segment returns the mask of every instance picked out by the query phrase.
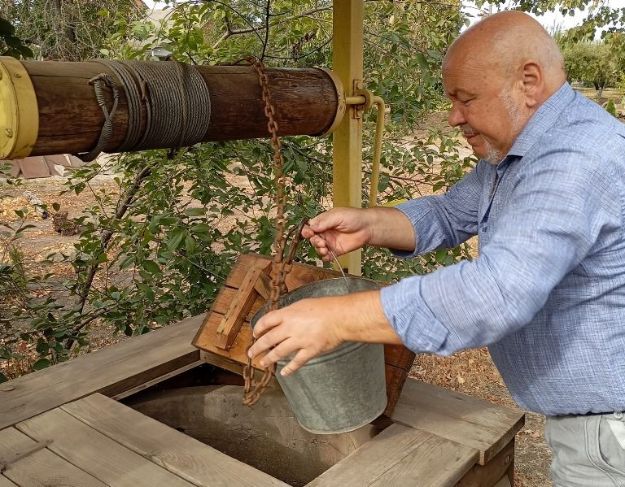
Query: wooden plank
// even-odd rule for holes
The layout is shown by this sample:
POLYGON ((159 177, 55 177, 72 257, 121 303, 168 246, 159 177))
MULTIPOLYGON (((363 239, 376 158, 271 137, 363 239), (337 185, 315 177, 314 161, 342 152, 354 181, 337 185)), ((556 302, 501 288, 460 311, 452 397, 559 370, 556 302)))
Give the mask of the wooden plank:
POLYGON ((65 403, 95 392, 102 392, 107 395, 114 395, 140 385, 199 360, 199 351, 190 344, 192 337, 202 322, 203 316, 196 316, 172 325, 77 358, 50 368, 27 375, 0 385, 0 428, 4 428, 65 403))
MULTIPOLYGON (((17 487, 17 484, 14 484, 13 482, 3 475, 0 474, 0 487, 17 487)), ((25 485, 27 484, 23 484, 21 485, 25 485)))
POLYGON ((477 460, 479 451, 436 436, 424 431, 417 430, 397 424, 393 424, 343 460, 332 467, 310 483, 310 487, 358 487, 378 485, 390 486, 399 485, 440 486, 454 485, 477 460))
POLYGON ((484 487, 493 486, 509 472, 512 473, 514 464, 514 438, 493 458, 485 465, 481 465, 477 464, 472 467, 458 483, 455 487, 484 487))
POLYGON ((188 487, 193 484, 170 472, 95 430, 59 408, 57 408, 17 424, 16 428, 31 437, 39 441, 52 440, 48 448, 58 455, 111 487, 165 486, 172 487, 188 487))
MULTIPOLYGON (((46 487, 54 485, 69 487, 82 487, 86 486, 101 487, 107 487, 102 482, 63 459, 46 448, 36 451, 16 460, 12 460, 21 456, 22 452, 26 453, 37 445, 37 442, 14 428, 10 427, 0 431, 0 464, 8 465, 3 474, 14 483, 8 484, 35 487, 46 487)), ((0 487, 4 485, 1 479, 6 477, 0 476, 0 487)))
POLYGON ((286 484, 258 470, 155 420, 100 394, 95 394, 75 402, 64 405, 62 409, 108 437, 190 482, 202 486, 229 485, 257 487, 268 486, 285 486, 286 484))
POLYGON ((383 487, 399 485, 451 487, 476 463, 478 454, 475 450, 434 435, 431 440, 423 444, 412 452, 370 484, 373 487, 383 487))
POLYGON ((395 421, 415 428, 420 429, 476 449, 480 451, 480 464, 483 465, 489 461, 511 441, 524 424, 524 414, 520 411, 497 406, 485 401, 415 380, 409 378, 404 386, 401 396, 391 417, 395 421))
POLYGON ((415 353, 401 345, 387 345, 384 346, 385 362, 386 366, 385 369, 388 401, 384 414, 390 417, 393 413, 402 391, 405 382, 413 365, 415 357, 415 353))
POLYGON ((230 348, 236 337, 245 319, 256 301, 259 294, 255 288, 256 282, 260 279, 260 275, 266 271, 270 264, 266 262, 262 261, 256 263, 249 269, 238 291, 216 331, 216 345, 225 349, 230 348))

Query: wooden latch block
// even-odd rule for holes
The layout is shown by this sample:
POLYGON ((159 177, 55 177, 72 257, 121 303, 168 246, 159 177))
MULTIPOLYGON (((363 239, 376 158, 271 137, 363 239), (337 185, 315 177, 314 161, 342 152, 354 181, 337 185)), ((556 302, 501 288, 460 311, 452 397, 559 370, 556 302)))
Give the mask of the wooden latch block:
POLYGON ((249 268, 238 291, 226 313, 222 319, 216 331, 216 336, 215 345, 226 350, 232 347, 234 341, 241 329, 241 327, 258 296, 259 295, 266 299, 269 297, 269 294, 267 270, 271 268, 271 262, 261 261, 249 268))

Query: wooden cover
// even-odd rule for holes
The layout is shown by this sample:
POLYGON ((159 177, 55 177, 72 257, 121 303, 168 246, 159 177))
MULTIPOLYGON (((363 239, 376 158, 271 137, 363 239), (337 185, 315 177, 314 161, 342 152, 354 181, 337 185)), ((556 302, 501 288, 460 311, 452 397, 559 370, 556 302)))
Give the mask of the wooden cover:
MULTIPOLYGON (((220 366, 225 366, 231 370, 240 371, 240 367, 235 366, 247 364, 246 350, 251 340, 250 320, 266 301, 258 293, 239 332, 228 349, 223 349, 223 336, 218 330, 229 311, 233 301, 238 301, 239 290, 250 270, 262 266, 263 262, 269 262, 269 257, 247 254, 240 256, 214 302, 192 343, 207 353, 203 355, 206 360, 220 366)), ((402 346, 385 345, 386 374, 388 403, 385 414, 390 415, 393 411, 414 360, 414 353, 402 346)), ((295 263, 286 278, 287 289, 291 291, 305 284, 329 278, 340 276, 338 272, 305 264, 295 263)))

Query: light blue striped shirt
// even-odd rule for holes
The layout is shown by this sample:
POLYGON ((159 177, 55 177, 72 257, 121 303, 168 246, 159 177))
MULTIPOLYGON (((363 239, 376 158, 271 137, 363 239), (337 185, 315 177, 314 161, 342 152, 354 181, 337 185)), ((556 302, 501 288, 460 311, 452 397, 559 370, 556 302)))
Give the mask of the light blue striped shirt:
POLYGON ((594 413, 625 410, 625 137, 625 126, 565 84, 539 108, 524 128, 504 160, 497 167, 481 160, 473 171, 443 195, 415 199, 397 207, 412 221, 417 237, 415 255, 441 247, 454 247, 475 234, 479 235, 479 257, 420 276, 409 277, 382 290, 382 303, 386 316, 408 349, 446 355, 465 348, 487 346, 514 399, 525 409, 549 415, 594 413))

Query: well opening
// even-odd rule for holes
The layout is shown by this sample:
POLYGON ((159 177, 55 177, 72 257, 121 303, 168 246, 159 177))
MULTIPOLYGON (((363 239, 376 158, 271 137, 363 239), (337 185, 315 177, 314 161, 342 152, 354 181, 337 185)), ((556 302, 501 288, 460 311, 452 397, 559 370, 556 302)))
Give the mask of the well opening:
POLYGON ((242 405, 243 389, 242 377, 212 366, 201 366, 156 387, 125 399, 127 405, 224 453, 293 486, 303 486, 316 478, 376 435, 388 425, 389 421, 381 418, 350 433, 324 435, 312 434, 300 427, 277 383, 270 387, 252 408, 242 405))

